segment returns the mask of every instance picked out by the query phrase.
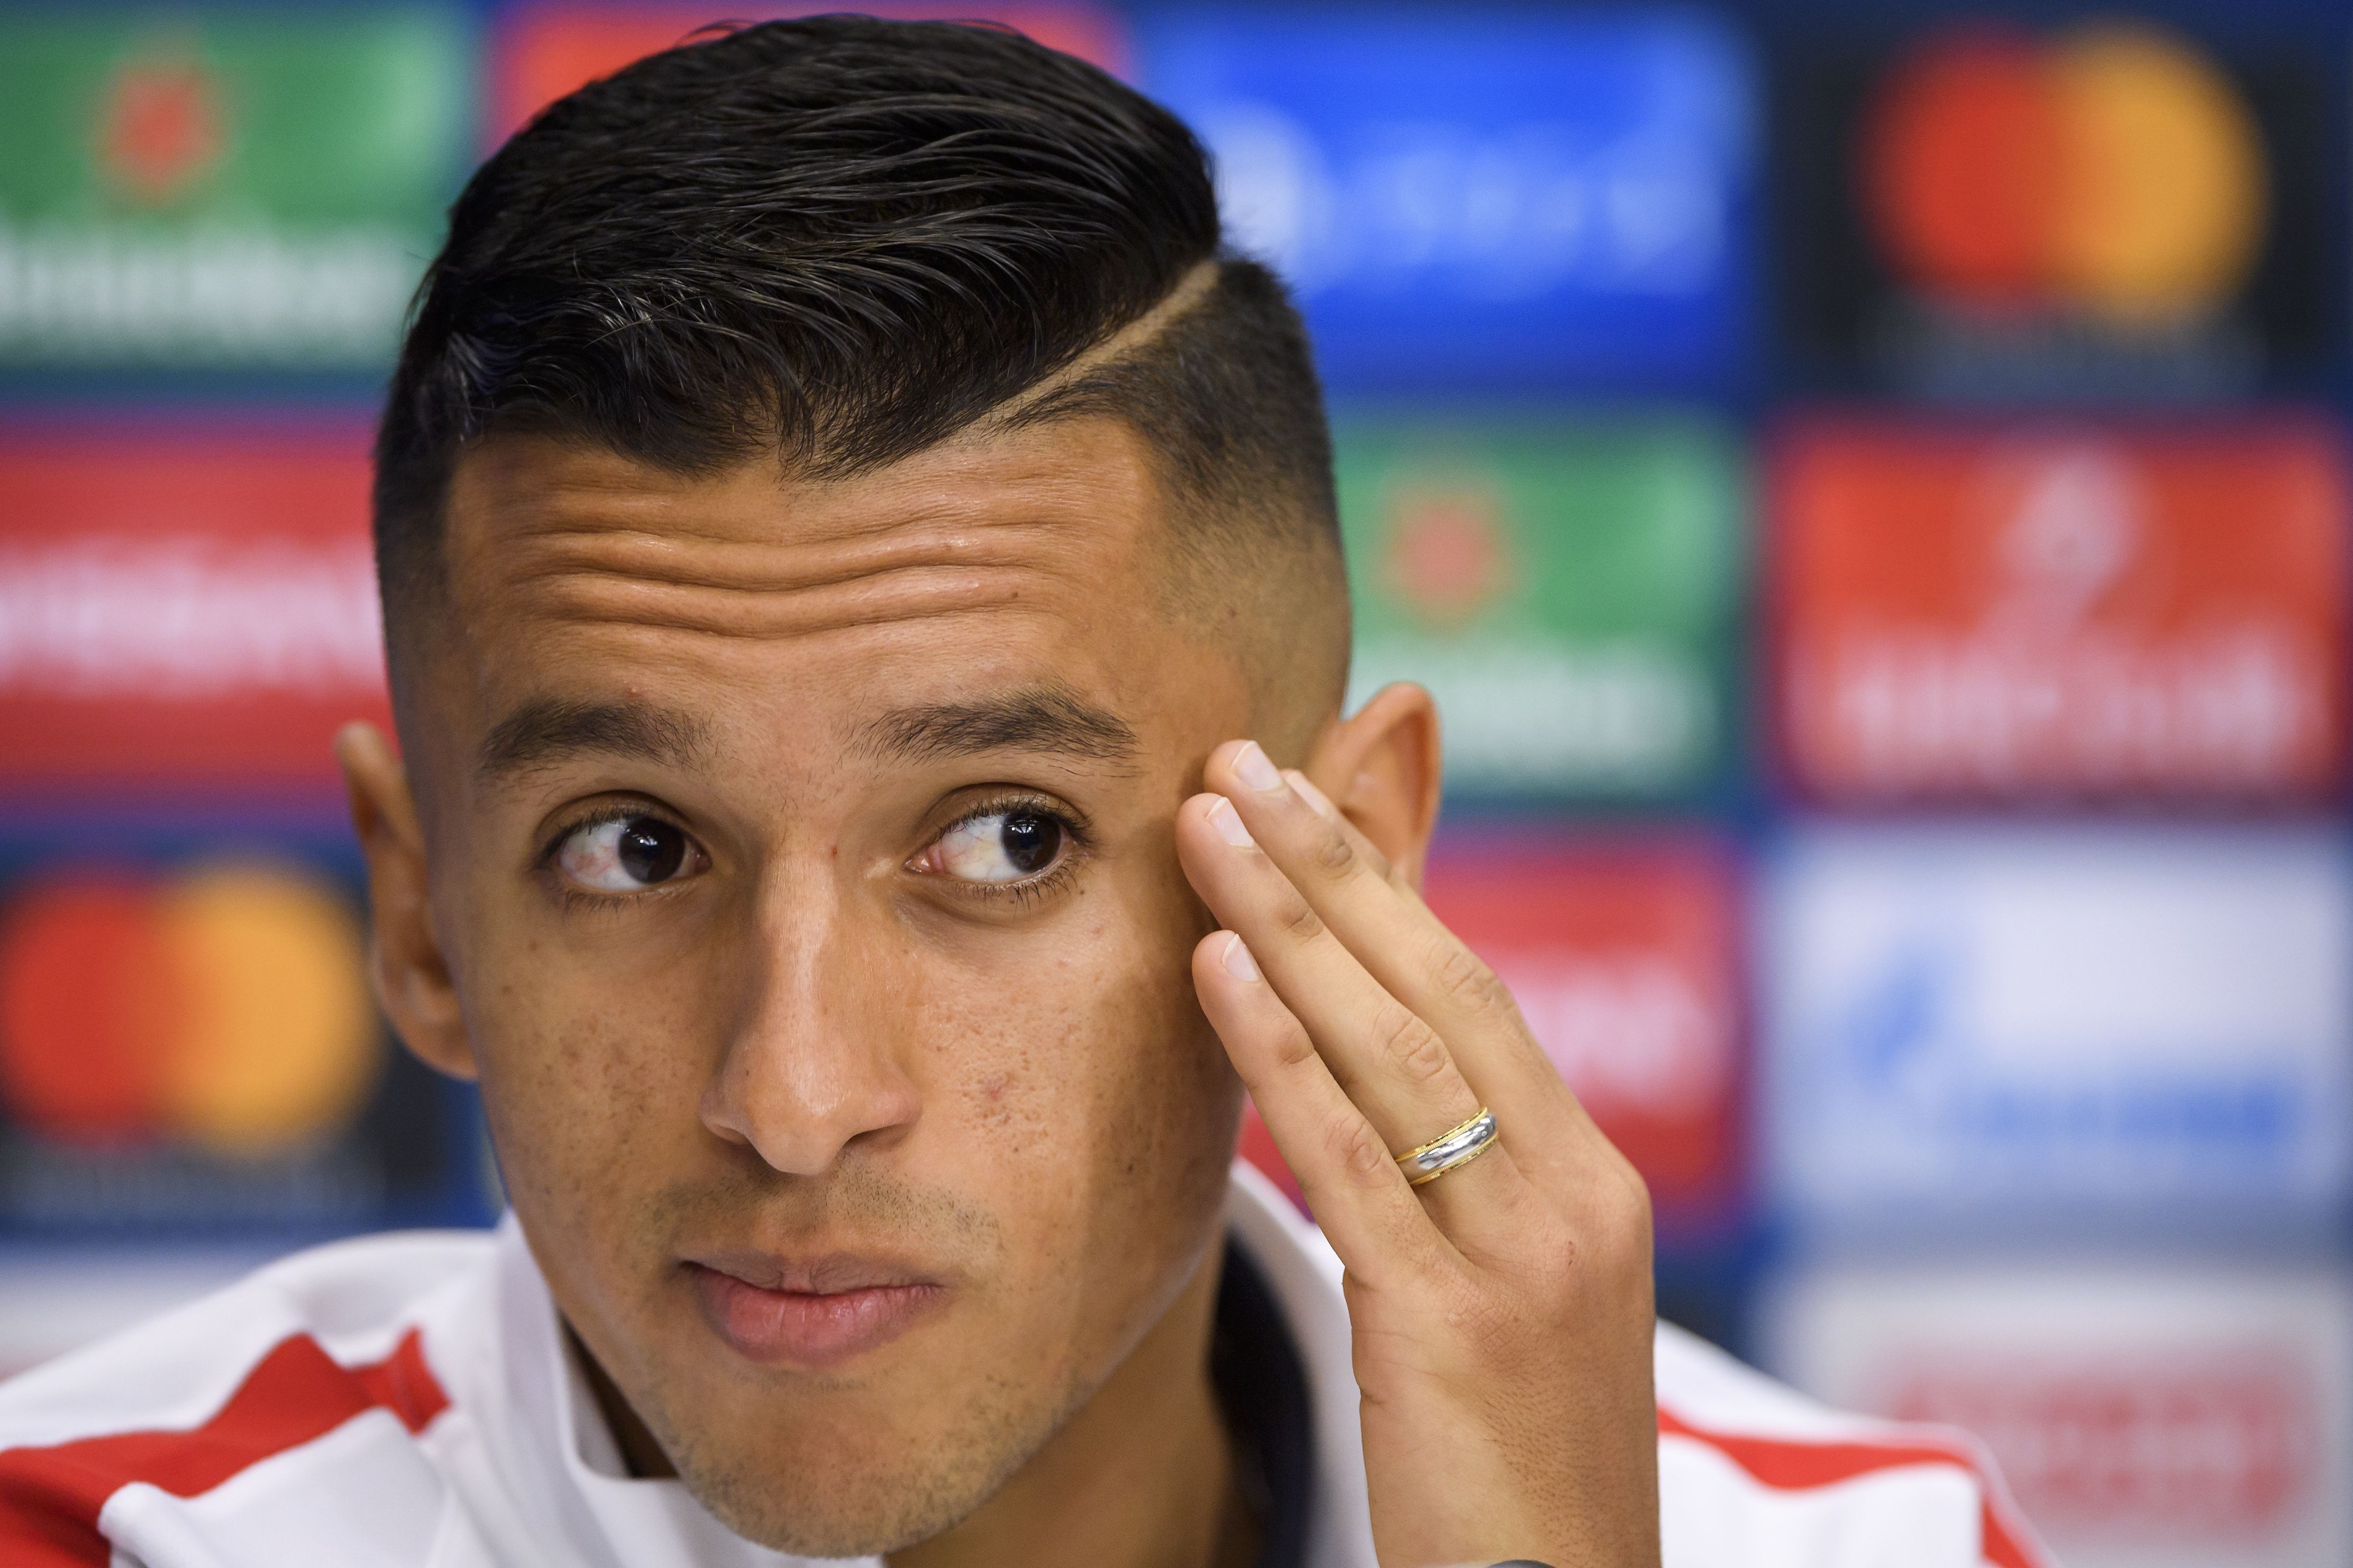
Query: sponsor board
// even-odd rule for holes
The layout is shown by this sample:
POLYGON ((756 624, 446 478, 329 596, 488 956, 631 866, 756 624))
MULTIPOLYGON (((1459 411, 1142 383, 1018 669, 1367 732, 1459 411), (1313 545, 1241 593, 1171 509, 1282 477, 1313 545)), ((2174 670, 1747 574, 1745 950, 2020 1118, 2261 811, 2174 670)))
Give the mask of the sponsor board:
POLYGON ((330 746, 336 727, 356 717, 387 723, 379 612, 368 526, 369 470, 365 433, 222 437, 141 429, 25 435, 0 443, 0 726, 12 739, 0 752, 0 786, 331 785, 336 777, 330 746))
MULTIPOLYGON (((840 8, 821 4, 754 4, 715 12, 709 5, 664 0, 649 4, 610 0, 541 0, 505 10, 494 37, 486 130, 493 145, 522 127, 541 107, 649 55, 685 43, 723 16, 731 24, 834 14, 840 8)), ((968 5, 915 0, 868 0, 855 14, 889 20, 947 20, 993 23, 1017 31, 1048 47, 1124 74, 1128 67, 1130 48, 1125 28, 1114 13, 1075 0, 1024 0, 968 5)))
POLYGON ((0 830, 0 1226, 79 1237, 105 1230, 337 1230, 480 1217, 485 1204, 467 1096, 395 1048, 372 997, 366 970, 360 866, 346 826, 324 813, 313 823, 263 817, 171 821, 18 812, 0 830))
POLYGON ((1783 317, 1797 355, 1912 391, 1960 400, 2210 400, 2246 392, 2279 364, 2311 361, 2342 327, 2324 204, 2294 198, 2331 183, 2327 76, 2290 44, 2224 46, 2142 19, 2099 18, 2041 31, 1971 16, 1914 31, 1891 48, 1824 38, 1788 50, 1776 96, 1783 317))
POLYGON ((470 33, 457 13, 438 8, 357 6, 310 11, 14 8, 0 22, 0 369, 366 373, 390 365, 410 296, 441 232, 441 208, 454 191, 470 140, 472 66, 470 33))
MULTIPOLYGON (((1533 1035, 1605 1132, 1647 1180, 1663 1227, 1672 1230, 1724 1217, 1736 1198, 1743 1164, 1743 1022, 1739 999, 1737 892, 1730 857, 1708 844, 1684 838, 1586 844, 1556 836, 1457 836, 1441 842, 1429 867, 1426 894, 1431 910, 1489 963, 1514 995, 1533 1035)), ((1508 1137, 1508 1110, 1497 1107, 1508 1137)))
POLYGON ((2315 1218, 2342 1204, 2353 1155, 2353 857, 2333 829, 1985 826, 1799 829, 1775 857, 1759 917, 1765 1162, 1775 1194, 1802 1226, 1866 1228, 2064 1226, 2088 1216, 2151 1227, 2315 1218))
POLYGON ((1750 339, 1753 88, 1749 61, 1735 33, 1698 12, 1546 16, 1475 11, 1330 13, 1283 9, 1189 9, 1155 17, 1140 35, 1145 89, 1191 123, 1212 153, 1229 242, 1272 263, 1293 286, 1314 331, 1324 374, 1337 390, 1421 389, 1436 383, 1534 387, 1717 385, 1742 374, 1750 339))
POLYGON ((1904 799, 2130 798, 2241 803, 2329 798, 2346 780, 2348 479, 2339 434, 2318 419, 2205 426, 1985 427, 1907 422, 1810 421, 1790 427, 1774 451, 1767 488, 1778 752, 1791 781, 1814 798, 1850 804, 1904 799))
POLYGON ((1949 1424, 1970 1431, 1990 1449, 2021 1508, 2068 1568, 2333 1568, 2353 1559, 2353 1284, 2339 1273, 2187 1262, 2112 1267, 1978 1261, 1964 1265, 1832 1265, 1788 1274, 1764 1290, 1758 1318, 1767 1368, 1832 1405, 1903 1420, 1949 1424))
POLYGON ((1335 468, 1356 617, 1352 702, 1393 680, 1415 679, 1432 690, 1441 711, 1449 787, 1453 793, 1581 800, 1654 800, 1692 796, 1721 776, 1732 748, 1737 705, 1733 680, 1746 544, 1738 449, 1714 426, 1675 423, 1390 422, 1345 418, 1335 430, 1335 468))

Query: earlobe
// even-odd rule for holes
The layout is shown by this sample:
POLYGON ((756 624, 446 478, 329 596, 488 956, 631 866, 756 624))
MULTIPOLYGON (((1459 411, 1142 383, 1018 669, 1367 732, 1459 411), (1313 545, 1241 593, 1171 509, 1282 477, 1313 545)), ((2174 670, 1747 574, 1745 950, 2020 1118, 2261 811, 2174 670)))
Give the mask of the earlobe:
POLYGON ((1398 683, 1384 688, 1354 714, 1328 726, 1316 742, 1303 772, 1417 889, 1420 886, 1429 841, 1438 816, 1442 784, 1438 715, 1430 693, 1416 684, 1398 683))
POLYGON ((403 764, 382 732, 367 723, 352 723, 338 734, 334 747, 344 775, 353 824, 368 868, 372 975, 380 1003, 408 1049, 427 1065, 454 1077, 472 1079, 476 1068, 454 985, 431 916, 426 852, 418 818, 403 764))

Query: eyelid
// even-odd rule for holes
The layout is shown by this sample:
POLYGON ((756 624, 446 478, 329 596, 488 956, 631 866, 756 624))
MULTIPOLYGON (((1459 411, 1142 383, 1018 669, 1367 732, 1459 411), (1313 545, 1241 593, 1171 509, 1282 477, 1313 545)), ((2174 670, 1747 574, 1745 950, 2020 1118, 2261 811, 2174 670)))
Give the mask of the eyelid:
POLYGON ((614 801, 589 809, 577 816, 565 818, 547 837, 533 858, 534 869, 550 869, 564 846, 576 835, 590 828, 639 817, 651 817, 666 823, 686 836, 698 851, 709 856, 700 838, 673 815, 646 801, 614 801))
POLYGON ((959 897, 1021 902, 1046 895, 1068 879, 1092 849, 1091 825, 1081 810, 1035 790, 1015 789, 996 796, 987 796, 944 822, 909 862, 923 856, 955 828, 984 818, 1028 812, 1054 818, 1062 827, 1068 839, 1063 854, 1049 868, 1026 879, 999 883, 971 882, 931 873, 922 873, 955 889, 959 897))
POLYGON ((947 820, 926 841, 926 848, 955 828, 989 816, 1013 815, 1026 811, 1056 818, 1076 845, 1082 847, 1092 845, 1091 824, 1082 812, 1049 795, 1031 790, 1015 789, 1000 795, 987 796, 947 820))

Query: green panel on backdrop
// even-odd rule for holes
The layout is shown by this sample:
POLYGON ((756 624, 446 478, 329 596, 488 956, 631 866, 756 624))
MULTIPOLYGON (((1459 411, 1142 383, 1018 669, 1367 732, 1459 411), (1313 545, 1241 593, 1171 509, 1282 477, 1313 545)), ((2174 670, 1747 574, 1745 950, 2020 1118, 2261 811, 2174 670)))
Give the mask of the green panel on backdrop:
POLYGON ((1746 560, 1743 454, 1726 431, 1700 420, 1541 421, 1343 421, 1335 432, 1338 491, 1357 616, 1352 703, 1391 680, 1414 679, 1431 689, 1440 707, 1451 794, 1636 804, 1685 799, 1709 786, 1727 765, 1736 731, 1735 645, 1746 560))
POLYGON ((474 52, 470 26, 450 10, 338 7, 322 10, 0 12, 0 367, 332 372, 379 369, 390 363, 409 295, 440 237, 441 216, 473 144, 474 52))

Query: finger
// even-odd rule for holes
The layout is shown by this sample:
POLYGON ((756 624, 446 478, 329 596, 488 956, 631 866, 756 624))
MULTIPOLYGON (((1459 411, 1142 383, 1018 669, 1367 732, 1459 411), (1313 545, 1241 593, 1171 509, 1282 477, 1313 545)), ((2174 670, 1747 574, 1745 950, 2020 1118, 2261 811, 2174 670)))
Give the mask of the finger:
POLYGON ((1223 925, 1240 934, 1282 1000, 1304 1026, 1335 1079, 1393 1151, 1416 1146, 1476 1114, 1481 1105, 1434 1028, 1387 993, 1318 918, 1286 877, 1250 839, 1227 799, 1205 795, 1187 802, 1178 816, 1180 850, 1193 885, 1223 925))
POLYGON ((1376 900, 1372 918, 1357 920, 1343 908, 1339 931, 1372 973, 1395 993, 1400 985, 1413 994, 1454 1050, 1457 1065, 1485 1105, 1505 1108, 1520 1136, 1515 1156, 1525 1171, 1585 1159, 1584 1141, 1603 1136, 1526 1025, 1507 988, 1429 908, 1415 887, 1360 830, 1300 771, 1284 769, 1282 777, 1389 889, 1405 909, 1385 920, 1376 900), (1492 1053, 1479 1049, 1479 1011, 1451 1000, 1453 988, 1491 988, 1506 1048, 1492 1053), (1435 947, 1426 977, 1417 984, 1410 966, 1382 960, 1423 941, 1435 947), (1461 968, 1465 956, 1478 968, 1461 968), (1455 1043, 1468 1039, 1467 1052, 1455 1043))
POLYGON ((1277 773, 1253 742, 1219 747, 1206 771, 1206 783, 1231 788, 1234 807, 1252 837, 1321 921, 1383 989, 1430 1026, 1446 1044, 1457 1070, 1481 1101, 1497 1110, 1499 1121, 1518 1128, 1522 1146, 1569 1152, 1572 1145, 1599 1135, 1528 1030, 1509 994, 1487 965, 1434 916, 1358 831, 1298 773, 1277 773))
POLYGON ((1236 933, 1219 930, 1197 943, 1193 963, 1194 983, 1203 1007, 1322 1227, 1346 1267, 1369 1283, 1380 1281, 1397 1266, 1419 1267, 1444 1240, 1365 1115, 1335 1081, 1303 1025, 1265 981, 1246 943, 1236 933))
MULTIPOLYGON (((1454 1067, 1444 1043, 1428 1025, 1387 994, 1317 920, 1281 872, 1249 841, 1229 803, 1212 795, 1189 800, 1178 814, 1179 854, 1195 886, 1225 926, 1240 933, 1280 1000, 1299 1021, 1338 1087, 1357 1108, 1392 1156, 1439 1138, 1476 1116, 1482 1104, 1454 1067)), ((1418 1191, 1448 1236, 1464 1246, 1478 1247, 1520 1213, 1527 1185, 1504 1150, 1494 1150, 1418 1191)))

